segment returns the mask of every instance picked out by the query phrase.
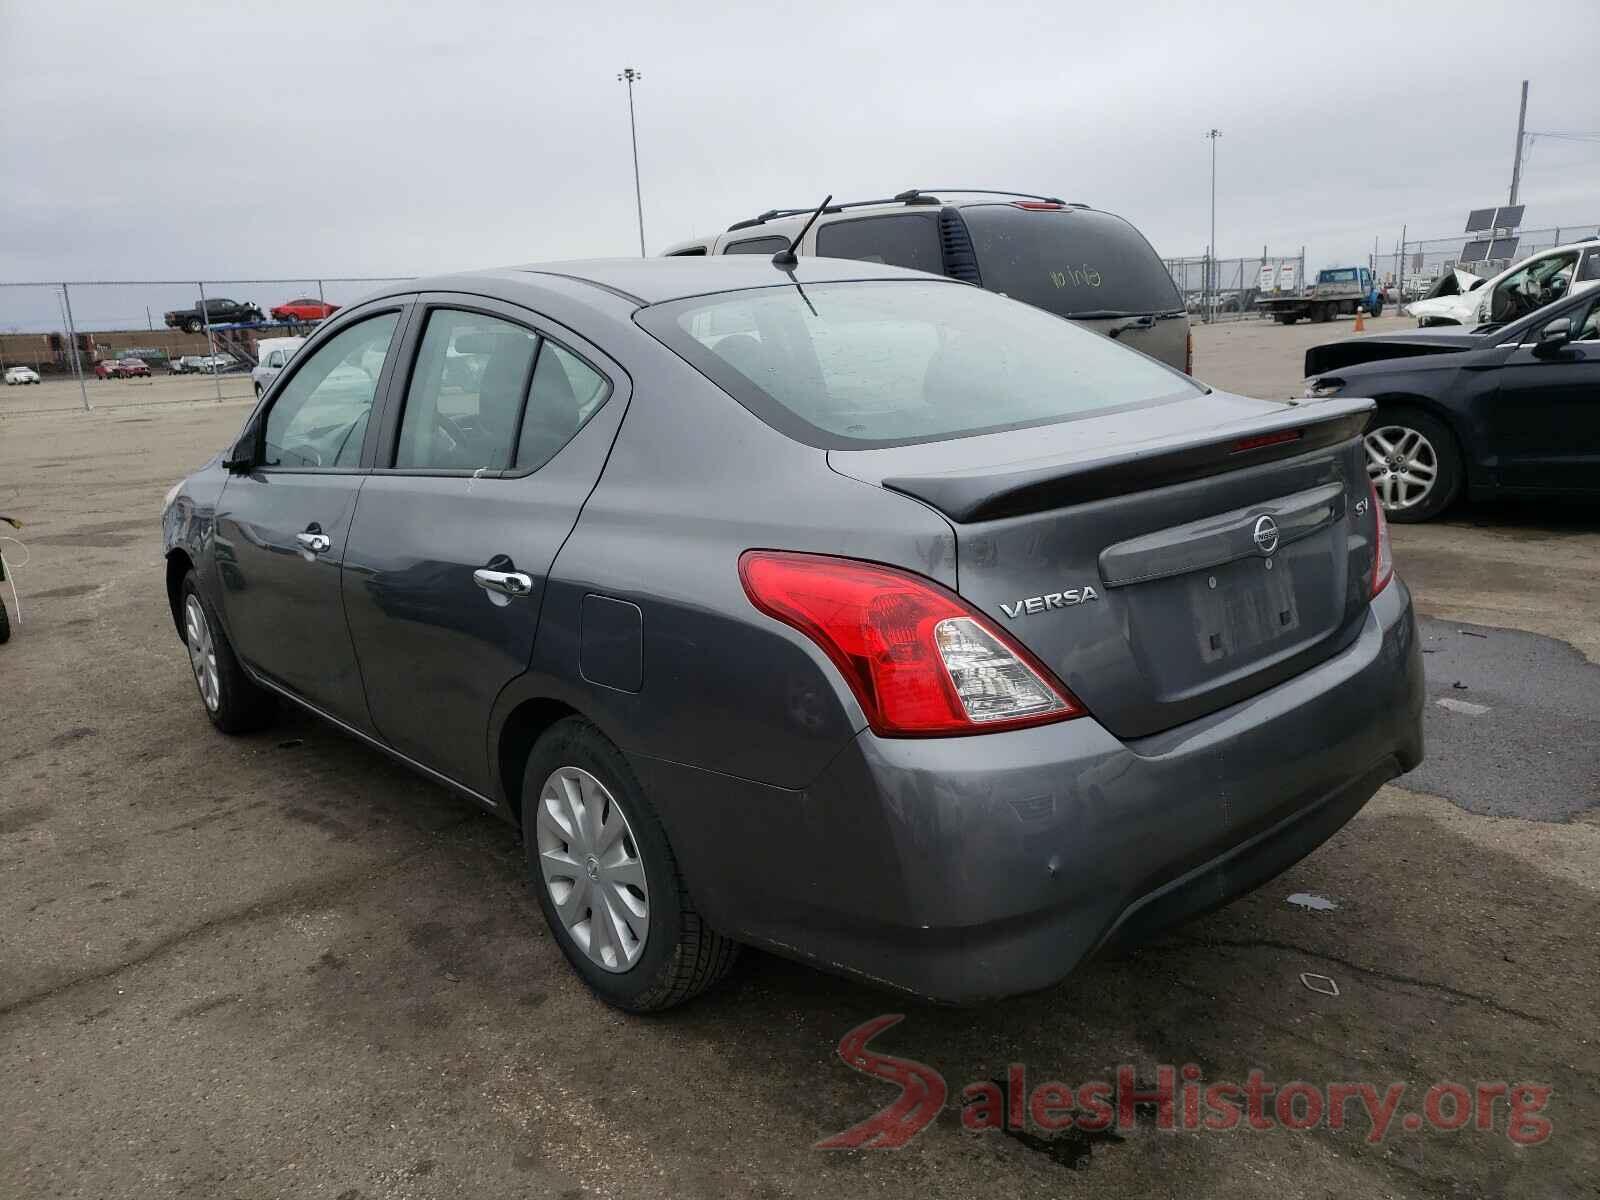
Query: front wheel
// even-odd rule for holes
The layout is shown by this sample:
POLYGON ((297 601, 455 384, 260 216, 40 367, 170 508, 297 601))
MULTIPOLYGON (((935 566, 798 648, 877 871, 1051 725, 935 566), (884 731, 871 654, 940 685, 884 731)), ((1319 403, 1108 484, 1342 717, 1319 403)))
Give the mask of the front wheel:
POLYGON ((184 329, 187 333, 196 334, 201 333, 204 327, 203 322, 197 319, 190 319, 184 325, 184 329))
POLYGON ((588 721, 575 716, 554 724, 535 744, 524 771, 522 825, 529 878, 546 920, 569 963, 601 1000, 633 1013, 658 1011, 691 999, 720 979, 733 964, 739 944, 708 928, 692 904, 662 824, 621 752, 588 721))
POLYGON ((1453 433, 1440 421, 1419 409, 1380 409, 1373 417, 1364 439, 1368 471, 1386 516, 1393 523, 1416 523, 1432 519, 1453 503, 1461 489, 1464 471, 1453 433))
POLYGON ((1370 315, 1375 318, 1381 317, 1383 312, 1384 304, 1383 298, 1379 297, 1372 309, 1370 315))
POLYGON ((273 696, 250 680, 239 663, 215 614, 200 593, 195 573, 191 570, 185 578, 180 593, 182 626, 192 672, 209 719, 222 733, 237 734, 252 731, 269 723, 276 710, 273 696))

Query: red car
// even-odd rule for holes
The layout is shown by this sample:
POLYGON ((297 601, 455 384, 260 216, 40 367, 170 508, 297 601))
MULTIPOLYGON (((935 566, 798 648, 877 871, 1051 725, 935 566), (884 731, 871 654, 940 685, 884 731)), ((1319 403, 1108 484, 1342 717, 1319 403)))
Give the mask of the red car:
POLYGON ((135 357, 126 357, 116 361, 112 367, 112 374, 118 378, 141 377, 149 377, 151 373, 146 363, 142 359, 135 357))
POLYGON ((327 318, 337 311, 339 306, 313 298, 294 299, 272 308, 270 314, 273 320, 302 322, 319 321, 327 318))
POLYGON ((113 360, 102 360, 95 363, 93 372, 97 379, 107 379, 116 377, 117 362, 113 360))

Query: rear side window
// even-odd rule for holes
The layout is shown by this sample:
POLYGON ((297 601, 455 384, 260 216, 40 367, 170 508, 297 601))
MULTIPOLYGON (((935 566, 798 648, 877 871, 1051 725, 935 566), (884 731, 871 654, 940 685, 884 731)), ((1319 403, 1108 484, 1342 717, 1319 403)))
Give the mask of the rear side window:
POLYGON ((774 254, 788 247, 790 239, 779 236, 769 236, 747 239, 731 243, 724 249, 723 254, 774 254))
POLYGON ((467 470, 504 470, 510 465, 522 407, 538 346, 538 335, 520 326, 479 313, 440 309, 431 312, 407 393, 394 465, 403 469, 467 470))
POLYGON ((514 464, 520 470, 532 470, 543 465, 567 444, 607 397, 610 387, 605 379, 576 356, 550 341, 545 341, 540 349, 514 464))
POLYGON ((635 319, 767 423, 806 444, 841 449, 941 440, 1178 400, 1200 393, 1194 381, 1116 343, 1040 310, 971 287, 949 282, 905 280, 772 287, 683 300, 644 308, 635 319))
POLYGON ((936 213, 899 213, 890 215, 852 219, 828 223, 819 228, 816 241, 816 253, 820 256, 850 259, 945 274, 936 213))
POLYGON ((1133 316, 1182 310, 1183 305, 1165 265, 1146 240, 1131 224, 1111 214, 1084 209, 1026 210, 1007 204, 979 205, 961 210, 971 237, 984 287, 1062 316, 1080 318, 1133 316))

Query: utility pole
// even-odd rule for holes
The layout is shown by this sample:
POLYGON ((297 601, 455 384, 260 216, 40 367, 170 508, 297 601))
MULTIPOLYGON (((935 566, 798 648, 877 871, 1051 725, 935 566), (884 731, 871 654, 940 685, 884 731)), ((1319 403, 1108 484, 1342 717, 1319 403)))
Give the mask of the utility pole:
POLYGON ((1525 122, 1528 98, 1529 80, 1523 80, 1521 84, 1521 97, 1512 176, 1508 204, 1514 207, 1518 202, 1518 198, 1525 134, 1525 122))
POLYGON ((1211 143, 1211 212, 1209 256, 1210 260, 1207 283, 1207 301, 1208 321, 1215 321, 1215 284, 1211 277, 1216 270, 1217 255, 1216 250, 1215 224, 1216 204, 1216 140, 1222 136, 1221 131, 1213 127, 1204 135, 1211 143))
POLYGON ((633 84, 642 78, 642 73, 628 66, 616 77, 620 81, 625 81, 627 85, 634 171, 636 190, 636 204, 638 216, 640 255, 646 257, 642 211, 642 195, 640 180, 637 147, 637 140, 633 93, 633 84))

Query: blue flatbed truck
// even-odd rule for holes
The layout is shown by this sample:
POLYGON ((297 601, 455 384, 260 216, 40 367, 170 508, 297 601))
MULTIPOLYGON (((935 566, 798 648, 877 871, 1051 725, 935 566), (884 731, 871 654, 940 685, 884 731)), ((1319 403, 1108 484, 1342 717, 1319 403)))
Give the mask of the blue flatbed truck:
POLYGON ((1303 317, 1314 322, 1325 322, 1341 315, 1352 315, 1361 307, 1370 316, 1380 316, 1383 308, 1383 297, 1370 268, 1352 266, 1322 269, 1312 287, 1297 295, 1266 297, 1256 300, 1257 308, 1283 325, 1292 324, 1303 317))

